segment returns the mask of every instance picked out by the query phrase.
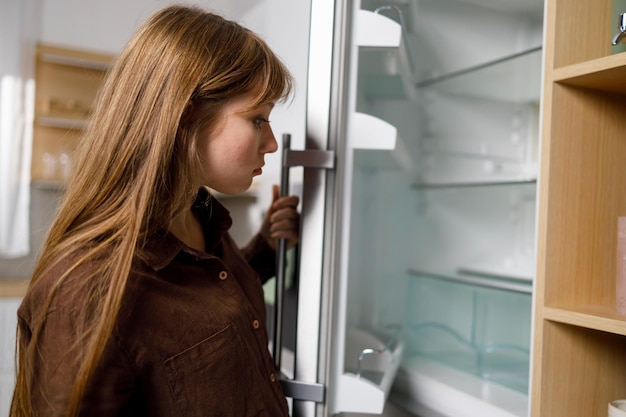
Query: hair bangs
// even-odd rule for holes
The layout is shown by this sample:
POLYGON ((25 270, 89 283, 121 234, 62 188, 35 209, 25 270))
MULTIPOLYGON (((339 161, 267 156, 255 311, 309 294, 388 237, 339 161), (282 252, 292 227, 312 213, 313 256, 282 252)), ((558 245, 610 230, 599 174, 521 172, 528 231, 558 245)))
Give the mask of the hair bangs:
POLYGON ((251 74, 254 87, 251 91, 257 93, 253 106, 258 107, 270 103, 286 102, 293 93, 294 85, 294 81, 290 73, 283 62, 271 51, 266 43, 258 37, 254 36, 258 56, 256 61, 258 64, 258 69, 251 74))

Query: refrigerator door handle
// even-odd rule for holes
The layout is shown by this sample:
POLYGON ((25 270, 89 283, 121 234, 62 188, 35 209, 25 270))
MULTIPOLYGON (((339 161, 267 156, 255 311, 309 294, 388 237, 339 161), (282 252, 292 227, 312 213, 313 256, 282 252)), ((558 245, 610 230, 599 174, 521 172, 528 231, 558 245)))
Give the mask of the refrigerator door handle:
POLYGON ((285 376, 281 374, 280 381, 283 390, 286 397, 289 397, 295 400, 310 401, 321 403, 325 402, 325 386, 321 384, 298 381, 289 379, 285 376))
MULTIPOLYGON (((313 150, 305 150, 299 151, 291 150, 291 134, 283 134, 282 164, 281 173, 280 195, 285 197, 289 192, 289 168, 297 166, 308 168, 331 169, 335 167, 335 155, 333 151, 313 150)), ((281 368, 282 336, 286 264, 286 242, 283 238, 278 241, 277 256, 274 322, 273 327, 273 354, 275 367, 280 372, 281 368)), ((286 395, 297 400, 324 402, 325 388, 322 384, 290 380, 282 375, 281 382, 286 395)))
MULTIPOLYGON (((287 170, 291 167, 300 166, 307 168, 332 169, 335 167, 335 154, 333 151, 321 150, 297 150, 283 149, 283 170, 287 170)), ((290 136, 288 133, 283 136, 290 136)), ((286 141, 284 137, 282 141, 286 141)))

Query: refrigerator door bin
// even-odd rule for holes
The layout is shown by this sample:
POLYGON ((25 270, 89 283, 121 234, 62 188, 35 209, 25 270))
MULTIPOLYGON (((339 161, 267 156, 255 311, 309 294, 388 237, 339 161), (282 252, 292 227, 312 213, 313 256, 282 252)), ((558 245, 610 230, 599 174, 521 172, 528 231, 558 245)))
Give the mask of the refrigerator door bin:
POLYGON ((412 167, 412 160, 404 143, 393 125, 383 120, 368 114, 357 112, 353 112, 350 117, 350 127, 348 140, 355 152, 355 157, 354 161, 355 165, 364 168, 393 169, 401 169, 406 171, 410 171, 412 167))
POLYGON ((404 343, 400 336, 399 329, 392 333, 383 331, 367 330, 351 327, 346 331, 345 370, 338 380, 337 410, 348 412, 382 413, 387 398, 401 361, 404 349, 404 343))
POLYGON ((360 92, 370 97, 385 98, 415 98, 415 66, 409 44, 409 36, 405 29, 400 24, 389 18, 382 15, 383 9, 378 13, 374 11, 358 10, 355 29, 355 45, 359 46, 358 57, 359 64, 358 73, 358 87, 360 92))

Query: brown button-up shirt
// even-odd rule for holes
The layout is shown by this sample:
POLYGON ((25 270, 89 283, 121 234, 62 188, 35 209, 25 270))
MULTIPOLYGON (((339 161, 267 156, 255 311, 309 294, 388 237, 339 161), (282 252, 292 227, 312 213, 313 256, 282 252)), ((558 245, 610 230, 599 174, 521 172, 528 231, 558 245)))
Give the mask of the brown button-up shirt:
MULTIPOLYGON (((205 253, 190 248, 166 231, 150 239, 145 247, 137 252, 118 320, 101 361, 89 383, 81 406, 80 415, 92 417, 105 416, 197 417, 224 416, 288 416, 288 408, 269 353, 262 282, 274 273, 274 253, 259 235, 240 252, 227 232, 232 220, 224 207, 202 191, 193 209, 203 224, 207 248, 205 253)), ((76 303, 84 297, 77 284, 82 273, 76 270, 75 277, 59 291, 47 316, 38 347, 41 352, 36 363, 29 364, 33 372, 32 406, 34 416, 63 416, 76 372, 71 346, 76 340, 76 303)), ((34 320, 38 320, 47 291, 67 262, 44 277, 26 296, 18 312, 21 331, 28 336, 34 320)))

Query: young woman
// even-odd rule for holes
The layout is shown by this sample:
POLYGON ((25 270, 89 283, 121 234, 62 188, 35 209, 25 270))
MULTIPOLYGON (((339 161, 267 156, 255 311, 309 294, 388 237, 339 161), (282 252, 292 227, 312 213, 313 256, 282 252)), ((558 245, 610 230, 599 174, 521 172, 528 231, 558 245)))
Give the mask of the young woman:
POLYGON ((82 153, 57 216, 51 228, 26 296, 18 312, 18 375, 10 416, 155 416, 285 416, 289 413, 268 350, 262 282, 274 274, 276 239, 284 238, 292 245, 298 241, 297 196, 275 197, 259 232, 245 249, 239 250, 227 232, 232 220, 223 206, 210 195, 209 188, 226 194, 244 192, 263 168, 265 154, 278 148, 268 120, 273 105, 289 96, 293 82, 286 68, 258 36, 237 24, 196 8, 172 6, 155 13, 135 34, 108 75, 84 139, 82 153))

